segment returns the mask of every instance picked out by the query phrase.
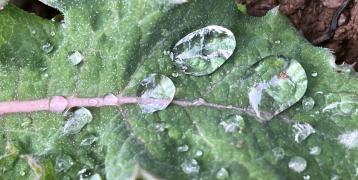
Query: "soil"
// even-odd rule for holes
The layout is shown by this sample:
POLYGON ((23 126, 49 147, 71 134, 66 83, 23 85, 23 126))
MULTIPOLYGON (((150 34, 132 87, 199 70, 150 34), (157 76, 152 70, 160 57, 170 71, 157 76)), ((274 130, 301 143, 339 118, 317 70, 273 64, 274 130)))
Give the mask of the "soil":
POLYGON ((358 45, 358 4, 354 0, 348 1, 350 0, 236 0, 240 3, 246 4, 248 14, 255 16, 263 16, 267 11, 280 4, 280 10, 289 17, 291 21, 302 34, 311 42, 331 49, 337 57, 336 63, 341 64, 344 62, 348 64, 355 64, 354 69, 358 72, 358 45), (333 18, 337 16, 337 25, 336 29, 331 27, 333 18), (341 9, 344 3, 348 2, 350 3, 345 8, 341 9), (329 36, 329 32, 331 32, 332 37, 329 36), (343 10, 340 12, 336 11, 343 10))

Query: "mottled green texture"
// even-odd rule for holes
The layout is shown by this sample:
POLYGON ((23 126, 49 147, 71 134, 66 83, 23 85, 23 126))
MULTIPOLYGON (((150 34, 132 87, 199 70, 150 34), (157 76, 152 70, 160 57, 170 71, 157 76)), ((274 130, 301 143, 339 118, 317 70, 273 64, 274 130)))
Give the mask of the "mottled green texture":
POLYGON ((337 142, 337 137, 344 132, 358 129, 357 113, 346 114, 353 106, 339 106, 340 108, 322 112, 326 106, 325 95, 333 95, 326 101, 330 103, 357 99, 357 79, 343 73, 336 73, 328 63, 334 58, 326 49, 311 47, 275 8, 262 18, 250 17, 239 13, 233 1, 225 0, 192 0, 181 5, 169 4, 174 1, 150 0, 50 0, 49 4, 61 10, 65 15, 66 29, 62 29, 59 24, 38 18, 9 5, 0 14, 0 101, 37 99, 55 95, 89 97, 113 94, 135 95, 139 83, 152 72, 170 76, 176 71, 171 59, 162 52, 169 50, 182 38, 191 32, 206 26, 214 24, 228 28, 234 33, 237 43, 236 51, 223 66, 210 75, 199 77, 181 74, 171 78, 176 86, 175 99, 193 100, 202 98, 211 103, 242 107, 249 105, 247 94, 241 94, 240 79, 251 66, 269 55, 282 55, 290 59, 296 59, 306 71, 308 80, 306 96, 315 99, 315 106, 310 110, 303 110, 301 101, 268 122, 262 124, 251 115, 241 114, 245 122, 244 130, 228 134, 220 123, 227 117, 237 115, 237 111, 204 107, 183 107, 172 105, 162 111, 149 115, 143 115, 138 105, 124 105, 120 107, 90 108, 94 119, 78 133, 64 136, 61 131, 66 119, 60 114, 43 112, 2 116, 0 122, 1 133, 0 154, 0 179, 32 179, 42 172, 42 179, 60 179, 64 177, 79 178, 78 172, 84 168, 107 179, 127 179, 138 172, 138 165, 147 172, 168 179, 192 179, 181 170, 181 164, 189 159, 196 159, 200 167, 199 176, 203 179, 212 179, 224 167, 231 179, 302 179, 302 175, 310 175, 311 179, 328 179, 335 174, 344 179, 353 179, 355 175, 355 166, 358 162, 358 150, 348 149, 337 142), (295 143, 292 124, 296 121, 307 122, 317 131, 301 143, 295 143), (308 167, 300 174, 288 169, 288 161, 295 156, 304 157, 308 167), (65 172, 57 172, 55 163, 57 157, 70 157, 74 164, 65 172), (81 52, 85 59, 78 67, 68 63, 68 55, 75 51, 81 52), (19 156, 29 154, 41 167, 31 165, 19 156), (278 147, 286 151, 283 158, 276 159, 272 150, 278 147), (95 136, 99 139, 89 146, 80 146, 84 139, 95 136), (49 42, 55 47, 49 55, 42 51, 42 46, 49 42), (315 146, 322 148, 320 155, 315 156, 309 155, 309 149, 315 146), (178 152, 176 147, 185 145, 189 147, 188 152, 178 152), (165 131, 158 132, 157 123, 165 124, 165 131), (318 72, 318 77, 310 77, 311 72, 318 72), (198 151, 203 151, 203 156, 196 156, 198 151))

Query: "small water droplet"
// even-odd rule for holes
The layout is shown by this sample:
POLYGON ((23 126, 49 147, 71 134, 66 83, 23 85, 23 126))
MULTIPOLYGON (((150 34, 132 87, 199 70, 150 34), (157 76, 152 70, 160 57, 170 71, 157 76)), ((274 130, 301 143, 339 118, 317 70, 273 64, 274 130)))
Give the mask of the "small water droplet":
POLYGON ((20 171, 20 176, 25 176, 26 174, 26 172, 24 171, 20 171))
POLYGON ((181 167, 184 173, 190 175, 199 173, 200 167, 198 164, 198 162, 194 159, 186 159, 181 165, 181 167))
POLYGON ((93 118, 91 112, 87 109, 82 107, 74 111, 74 113, 70 115, 70 116, 65 124, 63 128, 63 133, 66 134, 74 134, 80 132, 83 127, 87 124, 92 121, 93 118))
POLYGON ((310 124, 306 123, 295 123, 293 126, 294 138, 297 143, 300 143, 310 136, 312 134, 316 132, 315 130, 310 124))
POLYGON ((87 146, 91 145, 98 140, 98 137, 94 135, 89 135, 89 136, 82 140, 80 144, 80 146, 87 146))
POLYGON ((318 73, 316 72, 312 72, 311 75, 313 77, 317 77, 318 75, 318 73))
POLYGON ((276 160, 282 160, 285 156, 285 152, 283 148, 279 147, 276 147, 273 149, 272 150, 273 155, 276 160))
POLYGON ((71 52, 69 56, 68 55, 68 59, 71 65, 77 65, 83 61, 84 60, 84 56, 78 51, 74 51, 76 52, 71 52))
POLYGON ((304 171, 306 169, 307 165, 307 161, 303 158, 299 156, 295 156, 291 158, 288 164, 288 167, 292 170, 298 173, 300 173, 304 171))
POLYGON ((201 106, 205 104, 206 102, 203 98, 199 98, 197 99, 192 103, 197 106, 201 106))
POLYGON ((55 168, 57 172, 65 172, 71 168, 74 164, 74 162, 72 158, 68 155, 63 155, 65 154, 61 155, 60 155, 56 157, 56 163, 55 168))
POLYGON ((32 30, 31 33, 33 35, 37 34, 36 33, 36 30, 32 30))
POLYGON ((225 168, 221 168, 216 174, 216 179, 220 180, 229 179, 229 173, 225 168))
POLYGON ((87 180, 102 180, 101 176, 97 173, 93 175, 86 179, 87 180))
POLYGON ((46 43, 42 46, 42 50, 46 53, 48 54, 48 53, 52 52, 54 48, 52 44, 48 42, 46 43))
POLYGON ((155 131, 158 132, 164 132, 166 127, 165 128, 165 124, 163 123, 155 123, 154 126, 155 131))
POLYGON ((211 25, 195 31, 189 34, 176 43, 172 51, 172 59, 176 64, 184 73, 189 74, 196 76, 201 76, 213 73, 216 70, 223 65, 226 60, 232 55, 236 47, 236 42, 234 34, 229 30, 223 27, 219 26, 211 25))
POLYGON ((185 145, 177 147, 177 151, 180 152, 187 152, 189 150, 189 146, 188 145, 185 145))
POLYGON ((275 43, 276 44, 280 44, 282 42, 280 40, 276 40, 275 43))
POLYGON ((51 36, 55 36, 57 34, 53 31, 51 31, 50 34, 51 36))
POLYGON ((307 88, 307 77, 305 71, 298 61, 292 59, 288 59, 281 56, 267 56, 247 70, 247 72, 243 75, 244 79, 240 80, 240 86, 245 87, 249 87, 247 92, 250 106, 249 108, 253 110, 258 118, 262 120, 271 120, 276 115, 290 107, 301 99, 305 93, 307 88))
POLYGON ((201 150, 197 150, 195 153, 196 158, 197 157, 201 157, 203 155, 203 151, 201 150))
POLYGON ((175 93, 175 86, 171 79, 163 75, 155 74, 151 74, 143 80, 140 84, 140 89, 139 87, 138 95, 139 93, 141 98, 140 101, 140 107, 143 113, 149 114, 167 108, 172 101, 174 97, 175 93))
POLYGON ((302 100, 302 104, 303 108, 305 111, 309 111, 312 110, 315 104, 315 102, 313 98, 311 97, 304 97, 302 100))
POLYGON ((337 180, 341 179, 339 175, 335 174, 334 174, 331 176, 331 180, 337 180))
POLYGON ((172 75, 172 77, 178 77, 179 75, 179 73, 178 72, 174 72, 170 75, 172 75))
POLYGON ((29 127, 32 123, 32 119, 30 118, 25 118, 23 122, 21 123, 21 127, 24 128, 25 128, 29 127))
POLYGON ((225 131, 225 132, 230 133, 234 133, 238 131, 241 133, 243 130, 245 126, 245 122, 242 116, 238 115, 231 115, 226 118, 223 119, 220 123, 220 125, 222 125, 225 131))
POLYGON ((303 178, 303 180, 310 180, 310 175, 304 175, 303 178))
POLYGON ((313 146, 315 147, 311 147, 309 152, 310 154, 315 156, 320 155, 321 151, 321 148, 318 146, 313 146))
POLYGON ((346 132, 338 136, 338 138, 337 138, 339 143, 343 144, 346 148, 351 149, 353 149, 358 148, 358 130, 353 130, 355 131, 346 132))

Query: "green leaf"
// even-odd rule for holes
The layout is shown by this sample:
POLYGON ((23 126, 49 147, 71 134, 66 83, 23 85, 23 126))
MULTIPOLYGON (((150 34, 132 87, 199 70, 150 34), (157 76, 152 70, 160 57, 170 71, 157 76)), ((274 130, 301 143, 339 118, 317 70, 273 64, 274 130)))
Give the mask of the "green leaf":
POLYGON ((10 5, 0 12, 0 101, 20 101, 51 98, 52 96, 101 97, 111 94, 135 97, 142 80, 154 73, 170 77, 176 87, 174 101, 165 110, 145 115, 137 104, 123 104, 119 106, 88 108, 94 118, 77 133, 63 134, 63 128, 68 119, 60 113, 43 112, 18 113, 3 115, 0 120, 1 139, 0 148, 0 179, 73 179, 89 177, 107 179, 128 179, 132 177, 175 179, 210 179, 214 178, 245 179, 302 179, 304 175, 315 179, 328 179, 336 175, 343 179, 352 179, 356 177, 357 153, 357 79, 347 73, 337 73, 330 64, 335 59, 328 50, 310 45, 290 24, 286 18, 275 8, 262 18, 250 17, 239 12, 234 1, 196 0, 184 1, 134 0, 128 1, 106 0, 47 0, 48 4, 62 11, 65 18, 65 25, 36 17, 10 5), (210 25, 222 26, 233 32, 236 40, 236 49, 231 57, 211 74, 198 77, 185 74, 177 67, 166 52, 171 50, 178 41, 190 33, 210 25), (272 76, 284 78, 281 82, 264 90, 259 105, 260 112, 269 112, 269 118, 260 118, 250 103, 249 93, 258 83, 268 81, 272 76), (292 169, 294 160, 304 158, 308 166, 300 173, 292 169), (80 64, 70 62, 69 57, 76 51, 84 58, 80 64), (280 57, 297 65, 293 72, 282 72, 287 69, 280 57), (307 107, 307 100, 300 102, 304 92, 304 98, 313 98, 314 107, 307 107), (321 153, 309 153, 316 145, 322 149, 321 153), (297 78, 294 84, 287 84, 289 78, 297 78), (89 143, 81 143, 89 138, 94 140, 89 143), (307 82, 307 88, 300 82, 307 82))

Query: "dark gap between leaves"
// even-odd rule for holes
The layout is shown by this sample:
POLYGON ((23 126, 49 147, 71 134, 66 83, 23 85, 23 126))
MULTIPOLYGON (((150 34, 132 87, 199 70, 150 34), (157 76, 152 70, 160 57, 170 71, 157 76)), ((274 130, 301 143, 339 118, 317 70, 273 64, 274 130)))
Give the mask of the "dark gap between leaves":
POLYGON ((46 5, 41 2, 37 0, 11 0, 11 3, 22 9, 31 13, 33 13, 43 18, 50 19, 51 19, 57 15, 61 14, 61 12, 56 9, 46 5))

